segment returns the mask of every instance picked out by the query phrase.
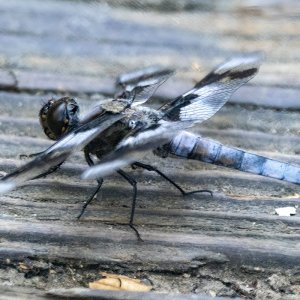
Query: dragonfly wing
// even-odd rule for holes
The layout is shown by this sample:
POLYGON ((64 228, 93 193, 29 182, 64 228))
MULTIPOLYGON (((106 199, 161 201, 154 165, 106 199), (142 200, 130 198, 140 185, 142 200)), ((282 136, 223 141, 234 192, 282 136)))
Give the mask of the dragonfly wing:
POLYGON ((191 125, 184 122, 166 122, 162 121, 164 122, 159 123, 140 132, 134 136, 131 136, 122 141, 118 146, 115 151, 106 157, 98 164, 88 169, 82 174, 82 178, 87 179, 93 179, 101 177, 108 175, 112 173, 116 170, 129 164, 135 162, 142 153, 150 149, 154 149, 154 148, 167 142, 179 131, 184 127, 191 125))
POLYGON ((190 91, 179 97, 162 108, 162 110, 165 114, 166 121, 161 121, 155 125, 139 132, 129 137, 121 142, 114 152, 105 159, 98 165, 89 169, 83 174, 83 178, 95 178, 104 176, 109 174, 121 167, 137 160, 137 155, 145 150, 152 149, 170 140, 178 131, 189 127, 198 122, 201 122, 213 116, 228 100, 234 91, 254 76, 257 72, 262 60, 262 54, 255 53, 234 58, 222 64, 202 80, 190 91))
POLYGON ((7 175, 0 180, 0 193, 4 193, 11 190, 25 182, 34 178, 46 172, 52 168, 61 164, 72 153, 77 150, 81 150, 91 141, 103 131, 123 117, 121 114, 115 115, 107 114, 86 124, 71 132, 33 159, 33 160, 22 166, 10 174, 7 175))
POLYGON ((163 68, 159 66, 151 66, 149 67, 121 75, 117 78, 115 86, 116 86, 115 98, 125 98, 132 101, 132 106, 140 105, 146 102, 154 93, 161 84, 165 82, 168 78, 174 74, 174 70, 163 68))
POLYGON ((263 58, 262 53, 255 52, 255 53, 244 55, 239 57, 235 57, 225 62, 218 67, 197 83, 193 89, 175 99, 161 108, 165 113, 166 119, 174 121, 193 121, 199 123, 208 119, 214 115, 230 98, 233 93, 241 86, 247 82, 256 75, 262 62, 263 58))

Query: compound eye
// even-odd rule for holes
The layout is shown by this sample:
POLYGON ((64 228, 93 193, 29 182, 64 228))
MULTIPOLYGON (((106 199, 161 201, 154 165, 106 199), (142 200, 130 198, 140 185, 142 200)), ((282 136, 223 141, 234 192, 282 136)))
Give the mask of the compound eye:
POLYGON ((128 126, 130 129, 134 129, 136 126, 136 121, 132 120, 129 120, 128 125, 128 126))

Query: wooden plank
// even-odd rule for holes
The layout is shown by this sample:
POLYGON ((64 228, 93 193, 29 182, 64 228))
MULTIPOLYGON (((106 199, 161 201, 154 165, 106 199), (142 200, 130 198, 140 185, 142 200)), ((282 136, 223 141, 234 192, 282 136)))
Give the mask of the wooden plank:
MULTIPOLYGON (((0 75, 0 84, 5 88, 27 92, 50 91, 54 91, 57 93, 84 94, 100 94, 112 97, 114 92, 114 84, 115 78, 101 78, 101 80, 95 77, 67 75, 63 74, 43 73, 24 71, 16 71, 15 73, 17 84, 12 83, 7 83, 5 78, 2 80, 0 75)), ((229 102, 234 104, 253 105, 264 107, 298 110, 300 109, 298 98, 299 98, 300 90, 296 88, 286 88, 269 86, 245 85, 236 92, 232 97, 229 102)), ((179 95, 191 89, 194 84, 192 81, 183 81, 179 79, 174 79, 160 87, 155 96, 162 101, 169 99, 173 99, 179 95)))
POLYGON ((299 110, 300 106, 298 99, 299 99, 300 91, 299 89, 284 88, 276 87, 251 86, 250 86, 245 86, 236 92, 231 99, 230 103, 256 105, 262 107, 268 107, 284 109, 292 109, 299 110))
POLYGON ((24 287, 23 288, 13 287, 2 285, 1 284, 0 289, 1 293, 0 298, 2 300, 25 299, 23 300, 34 300, 51 299, 51 297, 47 297, 47 295, 37 289, 28 288, 24 287))
POLYGON ((124 230, 116 229, 112 230, 100 224, 87 226, 83 225, 78 226, 70 222, 67 226, 54 221, 46 222, 27 222, 23 220, 16 221, 7 219, 1 222, 1 235, 3 239, 0 254, 2 260, 10 257, 10 263, 22 261, 26 264, 26 256, 35 261, 43 260, 58 261, 64 263, 80 261, 103 265, 119 264, 128 272, 135 272, 141 268, 144 272, 154 270, 161 273, 171 271, 177 274, 189 273, 189 269, 197 268, 207 264, 225 265, 229 268, 236 264, 240 266, 254 265, 269 268, 280 268, 284 262, 285 268, 291 268, 299 263, 299 243, 293 234, 286 243, 284 239, 280 241, 271 237, 265 237, 258 245, 255 237, 248 237, 214 236, 213 240, 209 235, 178 233, 165 233, 155 230, 141 229, 145 243, 138 243, 134 234, 124 230), (73 259, 76 252, 76 260, 73 259))
POLYGON ((53 91, 57 92, 80 93, 85 93, 90 94, 95 93, 99 93, 108 95, 112 95, 114 91, 114 83, 115 79, 109 78, 103 78, 91 77, 76 75, 59 74, 51 73, 40 72, 20 71, 16 71, 16 75, 18 82, 18 89, 22 91, 53 91))
POLYGON ((265 85, 274 85, 299 87, 299 66, 297 62, 299 43, 298 34, 300 26, 298 20, 293 17, 293 12, 275 5, 270 7, 262 6, 251 12, 251 7, 245 4, 234 10, 235 18, 230 15, 230 10, 219 10, 177 13, 170 13, 172 18, 165 18, 164 14, 155 12, 143 12, 112 8, 99 4, 65 3, 61 5, 48 0, 42 5, 34 0, 29 0, 25 5, 17 1, 11 1, 7 4, 2 4, 2 11, 0 40, 3 47, 3 66, 8 67, 13 66, 14 70, 39 70, 41 74, 52 72, 59 77, 63 74, 103 77, 111 78, 115 75, 127 70, 155 63, 174 66, 184 72, 179 77, 191 80, 198 78, 198 74, 227 57, 241 52, 260 49, 266 51, 268 58, 257 80, 265 85), (17 15, 13 23, 11 20, 11 10, 17 15), (207 26, 213 18, 215 26, 207 26), (17 34, 20 27, 25 34, 17 34), (57 24, 61 24, 61 28, 57 28, 57 24), (177 18, 181 22, 174 22, 177 18), (36 18, 31 18, 32 13, 36 18), (149 40, 149 35, 154 37, 149 40))
MULTIPOLYGON (((67 298, 68 299, 87 299, 94 298, 92 299, 113 300, 117 300, 121 299, 128 300, 137 300, 142 298, 146 300, 153 300, 157 299, 166 300, 208 300, 212 299, 217 300, 228 300, 229 298, 212 297, 201 295, 195 295, 189 294, 181 295, 175 294, 153 293, 140 293, 142 292, 137 293, 121 292, 110 291, 106 292, 98 290, 86 289, 80 288, 75 289, 68 289, 70 290, 65 289, 55 290, 49 291, 48 295, 59 297, 63 299, 67 298)), ((234 299, 239 300, 238 297, 234 299)))
POLYGON ((12 89, 12 90, 16 89, 16 85, 17 85, 16 79, 14 73, 11 71, 4 70, 0 69, 0 89, 4 89, 8 90, 12 89))
MULTIPOLYGON (((183 295, 173 294, 146 292, 148 293, 143 292, 137 293, 121 291, 109 291, 95 290, 84 288, 58 289, 53 289, 47 292, 43 292, 37 289, 27 288, 10 287, 6 286, 0 286, 1 293, 0 298, 1 300, 20 299, 40 300, 45 299, 87 299, 110 300, 134 300, 142 298, 146 300, 152 300, 158 298, 164 300, 212 300, 210 299, 219 300, 227 300, 231 298, 210 297, 203 295, 187 294, 183 295)), ((238 297, 234 299, 239 300, 238 297)))
MULTIPOLYGON (((0 234, 0 283, 13 287, 0 289, 4 299, 33 298, 41 299, 90 297, 96 299, 141 299, 141 294, 114 293, 84 289, 92 281, 98 278, 100 270, 146 279, 167 299, 202 299, 192 293, 251 299, 277 298, 296 299, 300 293, 299 282, 299 213, 292 217, 275 216, 275 208, 287 206, 299 207, 299 186, 279 181, 216 167, 193 161, 174 159, 160 159, 148 154, 144 162, 153 163, 188 191, 205 187, 213 191, 215 196, 195 195, 183 199, 176 191, 154 174, 139 170, 128 170, 138 181, 138 198, 135 222, 145 242, 139 243, 127 225, 131 201, 131 187, 115 174, 107 178, 102 191, 89 207, 80 221, 75 220, 82 205, 96 187, 95 181, 82 181, 79 176, 86 167, 82 154, 78 152, 59 171, 46 178, 29 182, 21 188, 1 197, 0 234)), ((105 1, 96 3, 44 1, 30 0, 25 2, 15 0, 1 2, 0 39, 3 50, 0 55, 0 168, 1 172, 10 172, 25 162, 18 159, 19 154, 41 151, 53 143, 46 140, 38 124, 37 116, 42 101, 56 95, 76 95, 79 99, 83 112, 106 96, 112 96, 115 76, 121 72, 156 63, 177 68, 178 76, 159 89, 153 107, 186 91, 203 75, 226 57, 250 50, 264 49, 269 56, 256 79, 236 93, 229 104, 210 121, 194 129, 199 133, 219 140, 226 144, 240 147, 293 163, 299 163, 299 69, 298 55, 300 22, 295 16, 298 4, 290 1, 284 5, 270 1, 254 8, 249 1, 223 1, 222 9, 213 2, 200 2, 192 9, 190 1, 172 1, 174 10, 166 15, 165 11, 128 9, 129 2, 105 5, 105 1), (207 5, 204 10, 198 8, 207 5)), ((163 8, 165 1, 143 1, 143 4, 154 9, 163 8)), ((143 294, 144 299, 152 299, 156 293, 143 294)))

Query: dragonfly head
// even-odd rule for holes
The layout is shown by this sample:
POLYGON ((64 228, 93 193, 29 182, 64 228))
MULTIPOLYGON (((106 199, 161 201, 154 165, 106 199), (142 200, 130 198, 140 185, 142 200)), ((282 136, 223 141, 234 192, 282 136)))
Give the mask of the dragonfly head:
POLYGON ((74 98, 64 97, 57 100, 52 99, 47 102, 41 109, 39 115, 40 123, 45 133, 50 139, 54 140, 58 140, 60 137, 76 128, 78 126, 79 120, 78 113, 79 115, 79 106, 74 98))

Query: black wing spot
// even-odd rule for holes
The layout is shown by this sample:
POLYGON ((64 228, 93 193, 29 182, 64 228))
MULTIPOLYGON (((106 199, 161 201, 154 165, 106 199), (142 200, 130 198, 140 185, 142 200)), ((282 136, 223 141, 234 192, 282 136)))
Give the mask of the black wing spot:
POLYGON ((257 68, 250 68, 252 69, 248 69, 243 71, 235 72, 231 72, 228 76, 229 78, 233 80, 236 79, 241 79, 249 77, 254 75, 258 70, 257 68))
POLYGON ((191 104, 193 100, 199 97, 199 95, 195 94, 189 94, 185 96, 181 96, 177 98, 169 104, 169 109, 166 110, 166 112, 165 116, 170 119, 174 121, 176 121, 180 120, 180 112, 181 108, 191 104))
POLYGON ((250 68, 252 69, 248 69, 241 71, 239 71, 229 70, 221 74, 213 72, 209 74, 205 77, 198 83, 195 86, 195 88, 200 88, 213 83, 222 81, 225 77, 232 80, 237 79, 241 79, 253 76, 258 70, 257 68, 250 68))

